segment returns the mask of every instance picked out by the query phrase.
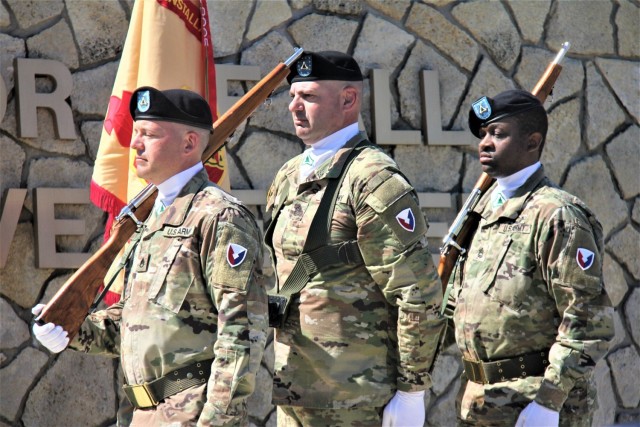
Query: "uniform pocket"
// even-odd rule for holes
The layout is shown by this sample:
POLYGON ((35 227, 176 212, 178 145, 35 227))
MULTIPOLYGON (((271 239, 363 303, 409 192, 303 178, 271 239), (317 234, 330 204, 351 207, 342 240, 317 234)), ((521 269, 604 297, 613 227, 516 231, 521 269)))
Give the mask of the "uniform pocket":
POLYGON ((187 268, 180 268, 179 264, 189 264, 187 263, 179 263, 180 252, 183 247, 182 238, 175 238, 166 251, 159 265, 151 285, 148 296, 149 300, 175 313, 178 313, 195 278, 194 274, 187 268))
POLYGON ((536 267, 535 260, 530 259, 527 251, 522 248, 510 237, 505 242, 504 246, 500 250, 492 269, 491 281, 485 289, 492 299, 499 302, 507 307, 517 311, 530 299, 530 293, 535 293, 535 290, 531 288, 532 274, 536 267))

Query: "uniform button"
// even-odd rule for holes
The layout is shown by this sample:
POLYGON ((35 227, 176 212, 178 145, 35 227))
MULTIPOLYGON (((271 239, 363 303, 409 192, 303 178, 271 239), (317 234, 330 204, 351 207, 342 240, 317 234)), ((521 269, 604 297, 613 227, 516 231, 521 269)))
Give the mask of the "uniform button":
POLYGON ((188 372, 186 376, 187 378, 188 379, 192 379, 193 377, 193 375, 190 371, 189 374, 188 372))

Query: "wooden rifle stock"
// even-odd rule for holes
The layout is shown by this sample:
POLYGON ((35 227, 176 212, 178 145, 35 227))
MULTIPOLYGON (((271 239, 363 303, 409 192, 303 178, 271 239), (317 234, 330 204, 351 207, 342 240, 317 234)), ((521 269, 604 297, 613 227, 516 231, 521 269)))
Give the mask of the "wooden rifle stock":
MULTIPOLYGON (((88 313, 110 267, 120 251, 136 230, 148 217, 152 210, 157 194, 157 188, 150 183, 123 209, 114 222, 110 237, 105 244, 82 265, 65 283, 44 308, 37 320, 38 324, 53 323, 60 326, 67 332, 70 339, 76 335, 88 313)), ((261 105, 289 74, 289 68, 303 53, 303 48, 298 48, 292 56, 278 65, 266 76, 262 79, 213 124, 214 131, 203 154, 202 159, 204 163, 223 146, 227 139, 244 120, 248 118, 257 107, 261 105)))
MULTIPOLYGON (((444 239, 438 268, 444 295, 452 272, 459 258, 469 247, 480 220, 480 215, 473 210, 482 196, 486 193, 495 180, 487 174, 483 172, 474 186, 471 194, 461 209, 444 239)), ((543 103, 551 92, 556 81, 562 69, 560 63, 569 48, 569 43, 565 42, 554 60, 550 63, 531 93, 543 103)))

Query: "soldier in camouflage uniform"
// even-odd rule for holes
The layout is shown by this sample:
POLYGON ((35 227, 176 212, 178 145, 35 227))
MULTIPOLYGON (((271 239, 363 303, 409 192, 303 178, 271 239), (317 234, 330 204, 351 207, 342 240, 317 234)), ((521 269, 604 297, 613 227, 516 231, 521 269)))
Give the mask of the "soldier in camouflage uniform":
POLYGON ((429 371, 443 323, 438 313, 442 293, 426 239, 427 224, 420 210, 415 191, 390 157, 377 147, 370 144, 358 130, 358 118, 362 93, 362 75, 357 63, 348 55, 336 52, 305 53, 289 75, 291 102, 289 106, 297 134, 308 147, 304 153, 287 162, 277 174, 268 194, 267 209, 273 215, 265 243, 273 250, 279 287, 286 282, 309 237, 310 226, 329 181, 340 175, 351 152, 359 150, 345 173, 331 218, 329 237, 330 243, 357 242, 357 262, 322 265, 298 295, 293 296, 289 314, 284 324, 275 331, 275 364, 273 402, 278 405, 278 426, 422 426, 425 418, 424 391, 431 386, 429 371))
POLYGON ((539 161, 547 130, 547 115, 539 100, 525 91, 509 90, 491 98, 483 97, 474 103, 469 113, 469 125, 473 134, 480 139, 479 154, 483 171, 498 180, 474 209, 482 217, 468 252, 452 275, 454 286, 449 299, 454 303, 455 338, 463 357, 464 372, 458 402, 458 416, 462 425, 501 426, 533 426, 590 425, 592 412, 595 407, 595 390, 588 390, 587 383, 595 364, 606 353, 613 331, 611 303, 603 287, 602 274, 603 239, 601 226, 592 213, 580 200, 560 189, 547 178, 539 161))
MULTIPOLYGON (((135 409, 131 420, 119 420, 119 425, 156 426, 196 425, 201 426, 236 426, 248 423, 246 403, 253 390, 266 339, 267 322, 266 290, 261 281, 261 236, 251 213, 234 198, 209 181, 200 159, 207 144, 212 125, 212 116, 207 102, 195 93, 183 90, 159 91, 148 86, 133 92, 130 109, 135 122, 131 147, 137 151, 135 165, 139 176, 158 186, 159 193, 154 212, 131 240, 138 241, 128 266, 128 278, 121 300, 107 309, 90 314, 69 346, 85 353, 119 356, 126 381, 125 391, 135 409)), ((59 326, 48 324, 43 326, 34 325, 35 336, 52 351, 62 351, 69 341, 59 326)))

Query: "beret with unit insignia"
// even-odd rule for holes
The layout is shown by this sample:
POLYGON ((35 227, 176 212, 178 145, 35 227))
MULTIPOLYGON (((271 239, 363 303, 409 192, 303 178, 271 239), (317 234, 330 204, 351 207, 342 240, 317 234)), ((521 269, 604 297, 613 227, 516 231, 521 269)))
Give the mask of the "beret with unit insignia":
POLYGON ((470 130, 476 137, 480 138, 480 129, 491 123, 498 121, 507 117, 522 113, 529 110, 538 109, 544 113, 545 111, 540 101, 535 96, 528 92, 523 90, 507 90, 497 95, 493 98, 484 96, 475 101, 470 108, 468 118, 468 122, 470 130))
POLYGON ((129 107, 130 113, 134 121, 140 120, 163 121, 175 122, 205 129, 212 131, 213 119, 210 108, 206 100, 198 94, 191 91, 180 89, 173 89, 161 91, 152 87, 146 86, 136 89, 132 95, 129 107))
POLYGON ((335 51, 324 51, 320 52, 306 52, 295 64, 287 78, 289 84, 306 81, 334 80, 343 81, 362 81, 363 77, 360 68, 354 58, 347 54, 335 51))

